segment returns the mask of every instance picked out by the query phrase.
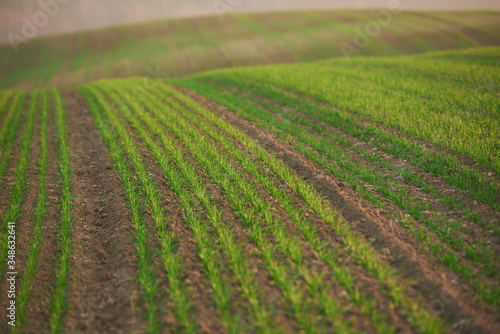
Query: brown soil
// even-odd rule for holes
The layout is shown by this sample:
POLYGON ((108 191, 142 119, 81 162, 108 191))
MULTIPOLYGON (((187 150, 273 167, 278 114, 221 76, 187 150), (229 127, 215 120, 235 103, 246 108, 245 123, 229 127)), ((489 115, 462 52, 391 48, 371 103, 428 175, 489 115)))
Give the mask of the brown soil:
POLYGON ((73 189, 76 199, 74 205, 74 247, 70 262, 73 267, 69 292, 69 310, 66 318, 65 331, 76 331, 88 333, 140 333, 144 322, 133 308, 134 296, 138 295, 138 287, 134 279, 137 275, 131 231, 117 172, 112 169, 112 163, 84 99, 76 91, 63 94, 69 115, 68 129, 74 185, 73 189))
POLYGON ((423 301, 429 305, 436 314, 446 319, 452 328, 459 332, 468 333, 472 332, 477 333, 497 332, 500 328, 500 319, 495 315, 490 314, 481 303, 474 299, 474 294, 463 280, 431 260, 423 253, 418 250, 418 244, 405 228, 400 226, 383 212, 361 198, 343 182, 336 180, 323 169, 302 156, 272 135, 210 101, 192 92, 187 92, 190 96, 241 129, 271 152, 277 153, 279 158, 296 172, 322 192, 341 213, 344 218, 351 224, 354 230, 358 231, 371 241, 376 251, 389 253, 391 262, 403 276, 414 282, 411 287, 423 297, 423 301))

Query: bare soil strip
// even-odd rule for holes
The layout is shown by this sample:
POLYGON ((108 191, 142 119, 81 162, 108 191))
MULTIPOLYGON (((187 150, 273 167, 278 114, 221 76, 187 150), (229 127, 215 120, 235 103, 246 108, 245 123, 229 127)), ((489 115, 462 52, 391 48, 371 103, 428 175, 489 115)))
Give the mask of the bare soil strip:
POLYGON ((418 244, 405 228, 400 226, 383 212, 360 198, 352 189, 348 188, 344 182, 337 181, 321 168, 291 149, 287 144, 280 141, 273 135, 266 132, 224 108, 194 93, 181 89, 198 102, 239 128, 261 144, 269 151, 277 153, 279 158, 322 192, 341 213, 346 220, 353 224, 354 229, 360 232, 368 239, 373 241, 373 245, 379 252, 390 254, 391 262, 403 276, 415 282, 412 286, 433 309, 435 313, 448 320, 454 330, 465 333, 480 333, 497 332, 500 328, 500 320, 485 310, 483 305, 477 301, 465 282, 452 273, 426 258, 424 254, 418 251, 418 244))
POLYGON ((129 333, 141 333, 144 321, 133 307, 133 296, 138 294, 138 288, 134 279, 137 275, 131 231, 118 176, 112 168, 112 163, 99 132, 95 127, 93 118, 86 106, 85 100, 76 92, 66 92, 64 97, 69 116, 67 124, 74 177, 74 192, 76 196, 76 209, 74 215, 74 247, 71 263, 73 267, 71 285, 69 289, 69 302, 70 306, 66 320, 66 331, 76 330, 88 333, 129 333))

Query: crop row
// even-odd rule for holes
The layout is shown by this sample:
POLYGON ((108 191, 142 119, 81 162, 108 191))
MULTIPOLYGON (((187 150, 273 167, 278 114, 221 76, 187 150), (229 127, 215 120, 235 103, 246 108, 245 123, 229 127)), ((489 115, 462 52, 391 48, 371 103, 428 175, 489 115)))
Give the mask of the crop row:
MULTIPOLYGON (((22 204, 25 194, 28 175, 27 174, 31 153, 32 140, 35 126, 36 108, 37 101, 40 94, 36 92, 31 94, 30 101, 23 130, 19 139, 19 156, 14 168, 13 174, 15 181, 10 188, 9 201, 5 210, 2 214, 2 222, 6 222, 1 226, 0 253, 0 258, 5 259, 9 250, 8 244, 7 222, 18 222, 23 209, 22 204)), ((24 104, 17 100, 9 113, 2 129, 3 135, 0 140, 3 145, 12 148, 16 133, 14 131, 15 123, 19 122, 24 110, 24 104)), ((0 266, 0 277, 3 277, 5 268, 7 263, 3 260, 0 266)), ((2 156, 2 164, 10 158, 10 154, 2 156)), ((1 170, 4 174, 5 169, 1 170)), ((22 98, 20 95, 18 99, 22 98)))
MULTIPOLYGON (((383 160, 377 155, 371 154, 338 136, 331 133, 323 127, 310 122, 304 117, 300 115, 294 115, 283 110, 265 103, 249 104, 248 100, 243 107, 251 107, 262 108, 274 114, 282 116, 287 121, 282 121, 282 129, 301 138, 303 142, 313 143, 312 147, 323 156, 336 161, 337 165, 352 172, 361 181, 369 183, 385 197, 395 202, 403 209, 412 214, 413 217, 421 221, 444 242, 460 252, 464 252, 467 258, 471 259, 476 264, 481 263, 485 265, 485 271, 493 276, 498 270, 492 262, 496 255, 489 245, 483 242, 474 241, 467 243, 461 236, 459 232, 463 232, 461 225, 454 221, 444 222, 445 216, 438 216, 435 220, 421 213, 429 210, 429 203, 419 204, 414 195, 408 193, 406 186, 398 183, 391 177, 353 160, 353 155, 341 149, 337 145, 333 146, 332 142, 344 145, 358 152, 379 167, 385 167, 389 165, 389 169, 395 168, 383 160), (313 129, 314 133, 302 126, 304 124, 313 129)), ((413 179, 417 186, 424 188, 427 193, 436 193, 435 189, 428 185, 425 180, 412 176, 412 172, 400 167, 399 173, 406 173, 407 179, 413 179)), ((352 184, 357 190, 365 192, 365 196, 375 201, 377 196, 370 189, 366 189, 358 182, 353 181, 352 184)), ((450 203, 451 199, 439 194, 438 198, 445 204, 450 203)), ((232 102, 238 101, 232 94, 232 102)), ((459 207, 460 203, 452 202, 456 204, 455 208, 459 207)), ((280 121, 274 119, 275 123, 280 121)), ((381 206, 385 203, 379 202, 381 206)))
POLYGON ((60 208, 58 223, 58 245, 59 251, 56 262, 55 277, 55 281, 51 296, 49 303, 50 315, 50 329, 52 333, 60 333, 63 322, 63 313, 67 308, 67 289, 70 282, 70 273, 71 269, 69 261, 73 248, 73 230, 74 220, 72 216, 74 204, 74 196, 72 192, 72 182, 73 174, 71 166, 68 138, 66 129, 67 113, 60 92, 56 90, 51 90, 50 94, 54 110, 54 116, 56 128, 57 153, 58 167, 58 184, 60 193, 58 197, 58 204, 60 208))
POLYGON ((40 154, 38 160, 38 187, 37 200, 35 206, 32 235, 29 241, 30 246, 26 258, 26 263, 23 268, 23 273, 19 285, 19 290, 17 298, 17 313, 18 321, 14 331, 18 331, 26 320, 27 310, 26 305, 31 295, 33 282, 39 268, 39 255, 42 247, 44 219, 46 214, 48 195, 47 180, 47 176, 49 161, 49 143, 48 130, 49 110, 48 95, 43 93, 41 97, 42 100, 40 104, 41 113, 40 126, 40 145, 39 143, 40 154))
MULTIPOLYGON (((302 299, 303 291, 297 287, 286 272, 286 268, 277 261, 273 252, 273 246, 269 239, 265 237, 267 233, 262 225, 263 221, 268 224, 279 245, 278 249, 294 259, 292 265, 298 266, 298 271, 307 275, 309 282, 315 283, 323 294, 328 290, 318 285, 318 277, 310 276, 301 260, 300 254, 294 239, 289 237, 283 229, 282 224, 271 214, 271 207, 263 202, 249 185, 248 180, 243 179, 239 173, 235 171, 231 164, 224 159, 215 151, 213 146, 208 146, 194 133, 192 128, 183 123, 176 126, 174 122, 177 118, 172 118, 173 109, 167 114, 162 113, 155 105, 160 105, 159 100, 149 97, 142 101, 164 125, 168 125, 173 134, 181 138, 186 147, 193 148, 192 153, 207 170, 212 178, 222 189, 231 205, 249 229, 251 237, 261 251, 261 255, 271 276, 282 290, 291 306, 299 324, 310 332, 314 331, 314 321, 306 312, 306 306, 302 299), (245 204, 247 200, 255 206, 255 210, 245 204), (199 140, 202 149, 196 149, 196 144, 199 140), (210 153, 208 158, 200 152, 210 153), (244 193, 239 195, 238 187, 244 193), (225 174, 231 177, 234 184, 225 174), (182 130, 178 126, 183 126, 182 130)), ((154 120, 148 115, 136 108, 146 123, 161 140, 163 144, 168 150, 168 154, 172 155, 182 170, 192 170, 186 175, 194 175, 193 166, 185 163, 180 152, 176 151, 174 143, 164 133, 154 120)), ((324 309, 334 316, 338 311, 330 298, 319 299, 324 309)), ((218 209, 204 197, 199 199, 209 213, 218 209)), ((150 137, 146 134, 150 148, 154 152, 161 152, 159 148, 153 143, 150 137)), ((198 181, 193 187, 197 194, 202 193, 203 185, 198 181)), ((347 331, 342 322, 337 319, 338 328, 347 331)), ((247 275, 248 279, 252 279, 253 274, 247 273, 241 273, 247 275)))
POLYGON ((14 146, 14 142, 20 125, 25 106, 25 102, 26 94, 22 93, 17 93, 13 95, 9 110, 5 108, 8 112, 4 119, 0 132, 0 144, 2 148, 0 166, 0 186, 3 185, 4 175, 11 158, 11 153, 14 146))
MULTIPOLYGON (((383 316, 373 307, 374 302, 365 296, 353 282, 355 278, 338 267, 343 262, 336 263, 336 255, 326 248, 326 244, 317 235, 307 219, 273 180, 260 171, 260 166, 244 155, 248 151, 274 172, 279 178, 288 183, 294 191, 320 219, 329 225, 331 229, 341 236, 358 263, 367 268, 369 273, 387 287, 386 294, 399 306, 404 309, 409 321, 425 332, 439 331, 439 321, 404 295, 404 286, 395 277, 393 272, 376 254, 366 242, 352 234, 345 224, 339 221, 335 212, 316 192, 276 159, 269 157, 267 153, 239 131, 214 116, 174 90, 162 86, 155 91, 155 95, 140 95, 135 101, 130 95, 137 82, 131 81, 120 85, 104 82, 94 85, 108 94, 108 101, 118 101, 119 115, 112 116, 112 108, 107 107, 110 118, 117 124, 120 115, 124 117, 145 143, 171 184, 173 170, 169 172, 168 160, 171 156, 181 177, 193 191, 194 196, 219 236, 230 235, 231 242, 221 240, 220 245, 228 257, 233 273, 243 288, 243 293, 252 309, 257 325, 262 327, 260 314, 266 314, 265 308, 253 301, 254 292, 246 291, 247 282, 244 275, 249 275, 248 263, 241 261, 244 265, 237 266, 235 259, 241 260, 241 245, 233 241, 234 236, 214 219, 217 208, 204 193, 202 180, 195 177, 196 169, 185 161, 178 149, 179 145, 168 134, 174 135, 206 171, 225 196, 229 203, 248 229, 268 272, 282 292, 286 301, 292 306, 294 315, 302 328, 313 331, 314 320, 306 318, 304 311, 309 307, 307 301, 301 301, 299 296, 310 296, 319 303, 318 310, 334 324, 342 324, 342 308, 326 294, 328 287, 313 273, 308 271, 301 259, 305 256, 302 249, 294 246, 295 237, 287 234, 283 224, 256 189, 256 185, 260 184, 277 200, 279 205, 296 224, 317 255, 331 270, 338 283, 349 292, 350 301, 370 318, 374 327, 382 331, 390 330, 383 316), (282 266, 269 248, 276 241, 277 250, 287 256, 291 272, 287 274, 287 268, 282 266), (224 157, 228 153, 254 180, 250 179, 234 168, 234 163, 224 157), (289 280, 297 273, 303 277, 304 284, 294 284, 289 280), (231 143, 232 136, 246 149, 236 149, 231 143), (196 128, 203 130, 211 137, 204 137, 196 128), (164 147, 162 148, 154 139, 156 135, 164 147), (168 131, 163 130, 158 121, 162 122, 168 131), (221 151, 215 144, 222 145, 225 151, 221 151)), ((87 96, 92 90, 102 106, 106 102, 93 86, 86 86, 82 91, 87 96)))
POLYGON ((202 116, 205 120, 210 122, 239 142, 244 148, 250 152, 268 168, 288 184, 297 195, 302 198, 315 215, 329 225, 333 232, 340 236, 354 260, 366 268, 372 276, 387 286, 387 295, 404 310, 412 323, 423 331, 433 331, 439 329, 439 322, 431 315, 405 297, 403 292, 405 289, 395 277, 393 270, 377 256, 373 248, 364 240, 352 232, 345 222, 340 220, 337 213, 322 197, 314 188, 298 177, 278 159, 271 155, 254 141, 226 121, 198 105, 198 104, 173 89, 168 91, 177 98, 194 112, 202 116))
MULTIPOLYGON (((237 248, 232 230, 222 222, 221 212, 210 201, 203 185, 198 179, 197 172, 184 163, 178 166, 179 171, 169 163, 169 155, 163 154, 162 150, 157 146, 131 114, 130 107, 125 104, 120 103, 120 114, 128 119, 150 149, 169 184, 171 184, 181 204, 186 222, 190 228, 197 243, 198 255, 203 262, 203 266, 213 292, 213 299, 220 313, 221 321, 230 333, 238 330, 237 319, 230 312, 231 292, 228 288, 228 278, 224 275, 220 264, 217 258, 217 253, 213 246, 218 244, 238 279, 247 298, 254 308, 258 325, 266 333, 269 320, 268 312, 264 310, 256 297, 257 289, 244 254, 237 248), (197 212, 197 202, 205 209, 207 220, 217 235, 215 244, 204 220, 197 212), (193 192, 189 192, 186 186, 192 188, 193 192)), ((126 144, 128 154, 138 154, 137 147, 132 141, 132 137, 124 131, 118 130, 120 137, 126 144)), ((120 128, 119 116, 115 115, 108 103, 104 109, 107 109, 107 115, 116 127, 120 128)), ((87 89, 94 92, 102 104, 106 104, 102 94, 91 88, 87 89)), ((138 155, 133 167, 142 169, 138 155)), ((110 88, 108 92, 110 97, 115 98, 124 94, 117 95, 110 88)), ((175 291, 171 291, 173 287, 170 283, 170 296, 175 295, 175 291)), ((174 313, 178 314, 178 305, 175 306, 174 313)), ((178 319, 185 325, 186 319, 178 319)), ((182 158, 177 157, 177 161, 183 162, 182 158)), ((170 270, 167 270, 167 275, 171 275, 170 270)))
POLYGON ((145 225, 144 218, 144 208, 140 199, 141 193, 137 188, 136 182, 134 181, 135 175, 130 169, 128 160, 122 151, 123 150, 119 143, 116 133, 106 120, 102 116, 104 105, 99 103, 93 96, 91 92, 81 89, 81 93, 86 99, 90 109, 96 121, 96 126, 100 131, 104 140, 108 147, 110 155, 114 163, 114 167, 117 171, 127 200, 127 205, 130 211, 129 215, 134 231, 134 244, 137 254, 138 276, 138 280, 142 289, 148 322, 147 327, 148 332, 153 332, 157 331, 157 325, 156 302, 155 297, 157 286, 155 279, 156 274, 150 260, 151 254, 150 249, 147 244, 148 238, 148 232, 145 225))
MULTIPOLYGON (((463 165, 452 153, 430 151, 418 141, 413 140, 392 129, 379 125, 382 123, 469 156, 492 167, 497 161, 495 150, 499 135, 495 126, 495 115, 482 115, 498 108, 494 89, 497 78, 490 78, 492 88, 483 89, 477 94, 468 94, 477 82, 466 75, 468 68, 461 68, 459 74, 453 74, 453 67, 448 62, 436 61, 441 67, 435 65, 430 57, 424 57, 414 64, 402 70, 403 76, 411 77, 411 87, 392 87, 398 82, 408 81, 395 76, 394 70, 387 70, 387 60, 381 59, 374 61, 356 60, 369 69, 379 66, 373 73, 357 69, 343 70, 343 77, 332 76, 341 87, 330 86, 323 80, 312 83, 308 81, 320 71, 335 71, 342 67, 335 64, 312 67, 308 65, 281 66, 272 68, 259 68, 221 72, 194 77, 196 81, 209 81, 242 88, 267 97, 282 104, 310 113, 364 141, 372 140, 371 144, 388 152, 409 161, 419 167, 442 178, 447 182, 470 193, 474 198, 490 205, 498 210, 499 206, 497 199, 500 195, 500 187, 487 174, 463 165), (330 98, 331 91, 339 95, 353 90, 351 84, 355 86, 356 92, 368 85, 361 78, 369 78, 368 82, 373 81, 373 94, 355 98, 355 96, 330 98), (427 122, 432 128, 432 135, 439 131, 446 132, 449 139, 443 142, 423 133, 424 126, 412 125, 410 120, 417 122, 427 122), (443 122, 453 121, 461 116, 474 118, 461 129, 455 129, 451 126, 445 126, 443 122), (423 64, 435 67, 443 80, 437 82, 430 80, 423 64), (391 92, 401 92, 404 97, 392 97, 383 104, 379 102, 383 95, 380 86, 391 92), (473 103, 469 100, 479 103, 469 112, 464 111, 469 107, 456 107, 456 103, 473 103), (407 111, 406 100, 416 97, 420 99, 412 102, 418 110, 407 111), (388 121, 384 115, 389 114, 394 115, 404 114, 406 118, 388 121), (466 142, 466 152, 450 145, 454 142, 466 142), (377 123, 360 121, 359 115, 372 117, 377 123), (491 150, 484 151, 479 148, 488 140, 491 150), (454 110, 455 116, 443 115, 443 110, 454 110), (393 105, 390 101, 404 101, 405 106, 393 105), (389 73, 386 80, 379 72, 383 70, 389 73), (430 102, 444 100, 442 105, 435 105, 430 102), (435 119, 436 126, 429 119, 432 115, 435 119), (480 140, 481 144, 475 145, 474 140, 480 140), (323 88, 316 89, 319 82, 323 88), (363 103, 363 107, 357 106, 358 102, 363 103), (289 80, 289 76, 296 79, 289 80)), ((404 66, 406 60, 399 60, 398 66, 404 66)), ((179 81, 188 85, 193 79, 179 81)), ((457 55, 456 64, 462 64, 457 55)), ((488 67, 479 67, 484 73, 488 67)), ((461 126, 463 121, 453 125, 461 126)))
MULTIPOLYGON (((65 120, 66 113, 60 92, 54 91, 36 91, 28 95, 23 93, 12 93, 11 108, 6 115, 2 129, 0 139, 3 149, 1 174, 2 180, 12 157, 12 175, 14 180, 9 189, 8 202, 2 215, 2 222, 32 221, 34 223, 18 227, 28 232, 28 240, 17 240, 27 244, 24 265, 18 269, 21 273, 19 277, 19 288, 17 298, 17 327, 8 327, 11 332, 20 332, 27 319, 28 302, 32 293, 32 287, 40 265, 40 255, 45 235, 44 219, 46 215, 48 198, 47 178, 49 173, 55 173, 49 169, 49 129, 51 125, 49 114, 53 106, 57 141, 58 182, 59 192, 58 245, 60 250, 57 254, 57 266, 54 285, 51 289, 51 299, 48 303, 50 312, 50 332, 55 333, 60 332, 63 312, 67 309, 67 288, 70 269, 68 261, 72 250, 72 207, 73 197, 71 188, 72 176, 65 120), (30 168, 34 171, 38 188, 33 213, 26 209, 27 181, 31 176, 28 172, 30 168), (18 132, 22 120, 22 130, 18 132), (37 165, 37 168, 31 167, 32 163, 37 165)), ((3 224, 0 245, 0 254, 3 259, 12 250, 7 243, 7 235, 3 224)), ((5 261, 0 269, 4 274, 5 261)))
POLYGON ((405 188, 369 167, 354 161, 351 156, 334 145, 324 136, 319 136, 310 132, 298 122, 292 122, 285 119, 290 116, 283 112, 280 118, 276 117, 277 110, 269 111, 231 92, 212 88, 206 85, 190 86, 224 106, 261 126, 274 132, 282 139, 292 143, 295 149, 325 168, 337 177, 345 181, 364 196, 372 201, 375 205, 384 206, 384 199, 375 192, 361 184, 361 180, 373 185, 378 192, 395 203, 401 208, 426 225, 425 229, 420 228, 413 220, 407 220, 403 223, 417 239, 451 269, 466 278, 481 295, 485 301, 497 306, 499 290, 496 286, 492 287, 480 280, 483 273, 496 276, 497 268, 491 259, 495 257, 492 249, 481 243, 477 245, 471 244, 467 245, 444 220, 437 220, 423 214, 426 209, 424 205, 414 204, 419 202, 408 194, 405 188), (447 246, 465 252, 466 257, 477 263, 483 263, 485 268, 478 272, 469 264, 463 261, 458 253, 450 250, 447 246))
MULTIPOLYGON (((129 98, 127 100, 131 108, 129 109, 124 105, 121 110, 124 116, 138 132, 155 156, 157 162, 164 160, 161 148, 155 143, 150 135, 140 123, 141 122, 130 113, 131 109, 139 114, 150 128, 155 130, 156 134, 160 137, 164 147, 169 149, 168 153, 177 165, 181 176, 192 190, 196 199, 201 207, 205 210, 207 218, 218 235, 223 251, 229 259, 233 271, 241 285, 245 296, 253 309, 256 322, 262 332, 269 332, 270 315, 268 310, 259 302, 257 297, 258 293, 258 288, 254 280, 254 274, 244 252, 242 252, 240 245, 236 244, 236 239, 232 229, 224 224, 222 218, 222 209, 218 208, 210 197, 204 185, 193 166, 189 164, 183 159, 181 151, 175 149, 175 144, 168 140, 162 133, 151 119, 145 114, 137 103, 129 98)), ((224 316, 232 322, 227 322, 229 331, 232 332, 236 331, 237 327, 234 319, 230 319, 229 314, 224 316)), ((183 197, 182 203, 193 201, 187 193, 183 193, 179 187, 179 192, 183 197)), ((176 175, 168 173, 167 167, 164 163, 161 167, 165 175, 169 175, 169 181, 176 175)), ((116 98, 120 95, 109 93, 110 98, 116 98)))
MULTIPOLYGON (((425 181, 412 174, 410 170, 399 169, 387 163, 377 161, 377 155, 364 152, 350 141, 331 133, 326 128, 317 125, 315 121, 322 122, 390 154, 406 160, 415 166, 435 175, 441 178, 449 184, 467 192, 474 198, 488 204, 497 210, 500 208, 495 198, 500 195, 500 191, 497 184, 482 173, 460 164, 456 157, 450 154, 428 150, 419 142, 403 137, 390 129, 384 129, 375 124, 363 122, 356 116, 322 103, 299 96, 294 93, 275 86, 257 84, 247 81, 225 81, 225 85, 233 85, 262 96, 256 99, 260 105, 266 108, 270 108, 269 104, 261 99, 266 96, 281 105, 299 110, 302 115, 294 115, 274 106, 270 107, 276 112, 291 121, 305 125, 322 134, 326 134, 332 139, 344 146, 361 154, 365 158, 395 172, 402 172, 404 177, 429 193, 436 193, 431 185, 423 183, 425 181)), ((435 194, 444 203, 452 205, 456 210, 463 211, 464 215, 487 228, 491 228, 488 223, 480 220, 471 212, 462 209, 463 204, 459 201, 457 203, 443 194, 435 194)), ((500 233, 494 229, 494 233, 500 233)))
POLYGON ((494 111, 498 109, 496 84, 499 80, 498 74, 490 70, 495 63, 490 60, 498 57, 499 50, 495 48, 473 50, 474 66, 467 61, 471 58, 470 51, 449 52, 444 54, 394 58, 364 59, 353 59, 351 66, 345 66, 345 60, 333 60, 309 64, 287 65, 270 68, 263 67, 249 68, 204 75, 199 77, 227 77, 241 81, 249 80, 268 83, 307 95, 317 100, 330 103, 339 110, 348 110, 422 139, 450 149, 491 167, 500 175, 500 166, 498 162, 498 121, 494 111), (474 77, 470 74, 473 66, 474 77))

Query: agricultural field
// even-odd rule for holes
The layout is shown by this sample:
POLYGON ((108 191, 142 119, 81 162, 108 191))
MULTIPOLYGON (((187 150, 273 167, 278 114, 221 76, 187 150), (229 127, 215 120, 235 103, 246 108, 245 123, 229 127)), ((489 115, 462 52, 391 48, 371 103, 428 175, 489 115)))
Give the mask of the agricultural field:
MULTIPOLYGON (((1 163, 3 221, 16 221, 18 282, 17 313, 20 332, 41 328, 54 333, 74 330, 97 332, 106 328, 154 333, 167 329, 185 332, 330 332, 412 332, 435 333, 451 331, 469 333, 496 332, 500 325, 499 255, 500 215, 498 87, 500 48, 490 48, 407 57, 342 60, 336 59, 314 63, 223 70, 165 82, 142 78, 96 81, 72 91, 44 90, 30 92, 6 91, 2 92, 1 163)), ((9 254, 9 227, 3 224, 1 244, 2 258, 9 254)))
MULTIPOLYGON (((0 97, 0 259, 0 305, 5 312, 15 299, 15 319, 1 316, 0 333, 500 333, 500 53, 495 33, 495 12, 476 13, 406 13, 408 28, 418 19, 451 24, 466 25, 460 16, 483 22, 474 30, 446 30, 471 44, 449 45, 444 52, 422 30, 409 41, 403 33, 393 40, 388 36, 399 32, 397 23, 373 45, 371 57, 325 57, 329 48, 298 48, 295 59, 267 58, 232 58, 231 65, 219 59, 210 65, 179 69, 171 78, 153 78, 134 71, 119 73, 118 56, 126 59, 132 50, 116 46, 73 57, 74 71, 92 71, 88 76, 52 81, 63 72, 60 67, 43 80, 32 73, 37 67, 4 75, 0 97), (109 68, 99 57, 117 65, 109 68), (239 67, 254 62, 261 66, 239 67), (209 68, 225 68, 200 73, 209 68), (15 290, 15 298, 5 296, 15 290)), ((283 13, 268 21, 265 14, 227 16, 226 20, 244 20, 260 38, 275 38, 260 30, 284 24, 292 39, 305 32, 307 24, 293 18, 294 13, 283 13)), ((324 16, 323 28, 332 29, 326 18, 364 16, 364 12, 311 12, 303 18, 324 16)), ((93 32, 35 40, 29 47, 63 38, 80 40, 83 49, 93 32)), ((194 21, 170 20, 165 25, 191 25, 194 21)), ((129 62, 140 67, 146 58, 129 62)), ((135 30, 138 40, 144 25, 135 30)))
MULTIPOLYGON (((200 17, 189 19, 174 19, 134 25, 129 25, 30 40, 27 44, 19 46, 19 53, 14 53, 9 42, 0 46, 0 89, 14 88, 27 90, 76 86, 96 79, 134 76, 177 77, 198 73, 206 70, 238 66, 312 61, 345 56, 339 45, 344 42, 352 44, 356 34, 353 26, 364 28, 367 23, 375 20, 373 11, 345 11, 279 12, 263 14, 242 14, 200 17)), ((391 15, 389 23, 359 54, 363 56, 383 56, 420 53, 432 51, 500 45, 500 13, 491 11, 465 12, 414 12, 407 10, 391 15)))

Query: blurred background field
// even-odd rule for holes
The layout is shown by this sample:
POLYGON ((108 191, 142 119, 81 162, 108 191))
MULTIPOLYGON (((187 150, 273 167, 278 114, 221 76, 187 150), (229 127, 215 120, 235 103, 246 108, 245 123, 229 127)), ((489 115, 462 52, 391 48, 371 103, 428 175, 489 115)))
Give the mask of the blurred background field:
MULTIPOLYGON (((181 77, 212 69, 253 65, 312 61, 344 56, 340 46, 341 42, 352 43, 356 34, 354 27, 363 27, 366 23, 374 20, 371 10, 358 11, 348 10, 330 10, 326 11, 286 11, 269 13, 239 14, 226 14, 222 19, 218 16, 170 19, 39 38, 21 46, 19 53, 14 53, 9 43, 0 45, 1 75, 0 88, 31 89, 56 87, 60 88, 71 87, 102 78, 120 78, 138 75, 151 76, 152 72, 158 71, 162 77, 181 77)), ((369 45, 361 51, 360 56, 386 56, 412 54, 433 51, 500 45, 500 13, 492 11, 443 12, 405 11, 392 16, 391 24, 382 28, 380 34, 372 39, 369 45)))

